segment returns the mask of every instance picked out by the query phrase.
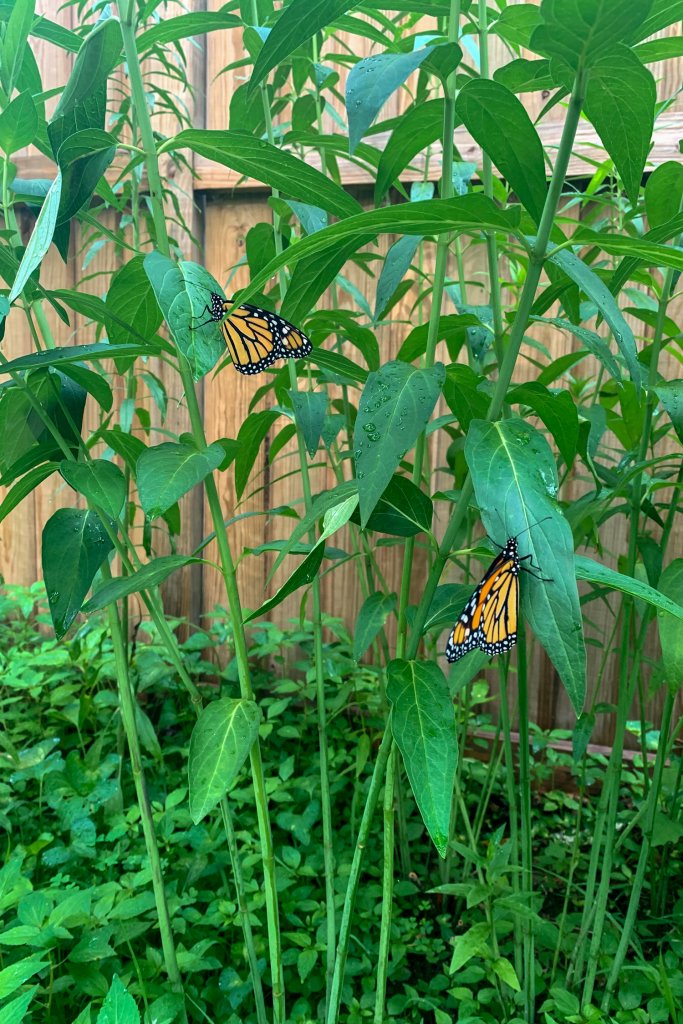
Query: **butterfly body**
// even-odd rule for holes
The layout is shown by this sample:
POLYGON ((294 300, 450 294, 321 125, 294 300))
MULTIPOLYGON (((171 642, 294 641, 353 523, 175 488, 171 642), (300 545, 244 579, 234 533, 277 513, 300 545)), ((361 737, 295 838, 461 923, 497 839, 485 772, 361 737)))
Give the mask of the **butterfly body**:
POLYGON ((300 330, 279 315, 247 303, 242 304, 226 316, 231 304, 217 293, 211 293, 211 303, 206 308, 211 320, 218 322, 235 368, 241 373, 250 375, 261 372, 279 358, 301 358, 307 356, 312 350, 311 342, 300 330))
POLYGON ((531 559, 531 555, 519 558, 517 537, 510 537, 491 564, 457 620, 448 638, 445 652, 448 662, 455 662, 477 647, 491 657, 510 650, 517 642, 519 603, 519 574, 522 568, 522 561, 531 559))

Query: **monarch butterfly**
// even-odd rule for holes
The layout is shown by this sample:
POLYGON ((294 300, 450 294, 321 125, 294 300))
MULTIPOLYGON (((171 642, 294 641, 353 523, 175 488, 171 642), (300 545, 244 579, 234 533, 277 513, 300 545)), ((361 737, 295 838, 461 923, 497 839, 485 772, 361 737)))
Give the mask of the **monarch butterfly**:
POLYGON ((312 343, 299 329, 278 315, 247 303, 240 305, 226 317, 231 304, 217 293, 211 293, 211 303, 204 308, 211 320, 218 323, 236 369, 243 374, 259 373, 279 358, 303 358, 312 351, 312 343))
MULTIPOLYGON (((516 644, 519 604, 519 574, 521 570, 531 572, 522 566, 522 562, 533 559, 531 554, 520 558, 518 551, 518 535, 509 538, 493 561, 467 603, 449 635, 445 652, 448 662, 452 663, 457 661, 475 648, 480 648, 486 655, 493 656, 508 651, 516 644)), ((541 576, 535 577, 546 582, 552 581, 541 576)))

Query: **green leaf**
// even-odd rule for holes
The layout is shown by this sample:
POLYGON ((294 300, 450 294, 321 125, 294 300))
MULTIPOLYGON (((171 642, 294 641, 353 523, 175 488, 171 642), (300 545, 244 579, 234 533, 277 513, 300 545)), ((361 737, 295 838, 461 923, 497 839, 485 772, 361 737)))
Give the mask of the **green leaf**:
POLYGON ((490 953, 488 942, 490 934, 490 926, 486 921, 471 926, 464 934, 456 936, 453 942, 453 953, 449 971, 450 975, 457 972, 471 959, 476 956, 488 957, 490 953))
POLYGON ((157 354, 157 350, 149 347, 136 344, 122 345, 114 347, 106 343, 94 343, 89 345, 66 346, 55 349, 32 353, 15 359, 0 365, 0 373, 15 373, 20 370, 49 366, 57 367, 63 363, 108 359, 118 356, 125 356, 152 355, 157 354))
POLYGON ((2 1016, 3 1024, 22 1024, 26 1019, 26 1011, 33 998, 38 991, 38 986, 34 986, 2 1007, 2 1016))
POLYGON ((537 223, 540 221, 546 194, 546 181, 543 146, 530 118, 523 105, 511 91, 497 81, 480 79, 466 82, 456 100, 456 112, 469 132, 488 154, 495 165, 537 223))
POLYGON ((53 153, 56 159, 64 141, 77 132, 89 129, 103 129, 105 122, 108 78, 111 72, 120 61, 122 44, 120 25, 117 19, 110 17, 98 22, 83 41, 74 62, 71 73, 48 126, 48 134, 53 153))
POLYGON ((360 208, 358 202, 330 179, 303 160, 265 141, 240 132, 187 129, 163 144, 159 152, 170 151, 186 147, 202 156, 279 190, 289 197, 321 207, 341 218, 357 214, 360 208))
POLYGON ((384 625, 388 617, 396 609, 396 595, 392 593, 387 595, 380 592, 371 593, 364 602, 358 614, 353 633, 353 657, 358 662, 366 652, 384 625))
POLYGON ((63 461, 60 465, 60 473, 69 485, 76 491, 81 494, 92 504, 99 507, 109 518, 117 520, 122 510, 126 499, 126 481, 120 469, 113 463, 99 459, 89 462, 77 462, 63 461))
POLYGON ((346 243, 322 253, 312 256, 297 263, 290 278, 286 295, 281 308, 282 316, 296 324, 314 307, 324 292, 336 279, 343 266, 356 250, 356 242, 347 240, 346 243))
POLYGON ((75 382, 85 392, 92 396, 105 411, 110 411, 113 404, 113 394, 110 386, 105 376, 97 373, 77 363, 63 362, 60 367, 59 373, 75 382))
POLYGON ((568 275, 597 306, 613 334, 618 347, 625 361, 634 384, 639 388, 642 377, 642 368, 637 358, 637 349, 633 333, 622 314, 606 284, 584 263, 573 253, 567 250, 559 250, 548 258, 568 275))
POLYGON ((578 444, 579 428, 578 412, 570 393, 564 389, 552 392, 536 380, 517 386, 508 391, 507 402, 511 404, 521 404, 529 406, 540 418, 552 435, 568 468, 572 465, 578 444))
MULTIPOLYGON (((653 0, 631 0, 625 5, 622 0, 545 0, 540 9, 542 24, 535 29, 531 37, 530 48, 535 52, 554 59, 573 73, 581 66, 590 67, 605 53, 614 49, 617 43, 631 39, 648 15, 653 0)), ((567 82, 567 76, 562 75, 563 81, 567 82)))
POLYGON ((161 515, 174 505, 181 497, 202 481, 223 462, 225 455, 224 449, 218 444, 211 445, 200 451, 191 444, 166 442, 145 450, 137 460, 136 479, 140 503, 147 517, 152 520, 161 515))
POLYGON ((654 390, 671 420, 679 440, 683 443, 683 379, 677 379, 662 382, 655 386, 654 390))
POLYGON ((23 476, 8 490, 0 504, 0 523, 44 480, 52 474, 59 466, 56 462, 47 462, 33 468, 23 476))
POLYGON ((143 55, 156 46, 161 46, 211 32, 240 27, 242 23, 238 16, 221 10, 215 11, 202 10, 191 13, 163 19, 151 28, 138 34, 136 38, 136 47, 139 54, 143 55))
POLYGON ((117 974, 114 974, 107 994, 103 1002, 97 1018, 97 1024, 140 1024, 140 1015, 135 1002, 119 978, 117 974))
POLYGON ((317 961, 318 957, 318 952, 314 949, 304 949, 299 954, 297 958, 297 968, 301 982, 304 983, 311 972, 317 961))
POLYGON ((235 479, 236 495, 238 499, 242 497, 262 443, 271 427, 278 418, 279 414, 269 410, 265 410, 256 414, 252 414, 244 420, 238 433, 237 442, 239 446, 235 459, 235 479))
POLYGON ((27 42, 34 16, 35 0, 15 0, 11 6, 10 15, 4 26, 4 32, 0 40, 0 78, 6 97, 10 97, 18 81, 27 50, 27 42))
POLYGON ((381 319, 396 290, 404 279, 409 269, 420 241, 419 236, 405 236, 396 241, 389 250, 384 261, 376 289, 375 307, 373 317, 375 322, 381 319))
POLYGON ((256 739, 261 715, 258 706, 253 700, 241 699, 219 699, 208 704, 201 713, 193 729, 190 741, 188 767, 190 815, 195 825, 211 812, 234 783, 256 739))
POLYGON ((3 440, 0 450, 0 468, 4 486, 40 462, 64 458, 64 452, 45 423, 47 418, 72 450, 79 444, 86 394, 78 385, 59 373, 48 369, 33 372, 28 378, 28 389, 10 385, 0 390, 0 436, 3 440), (34 405, 39 407, 43 415, 39 414, 34 405))
POLYGON ((602 57, 591 67, 585 98, 585 109, 623 181, 627 193, 633 205, 637 204, 641 180, 651 141, 654 123, 656 92, 654 78, 627 46, 619 45, 602 57))
POLYGON ((523 574, 521 590, 524 615, 553 663, 577 713, 581 711, 585 696, 586 674, 586 658, 578 593, 574 569, 572 536, 568 523, 558 512, 556 502, 558 483, 554 458, 545 438, 530 425, 514 417, 493 423, 476 420, 471 423, 465 446, 465 454, 472 476, 476 496, 488 534, 493 538, 499 537, 502 521, 509 537, 525 532, 523 546, 524 554, 532 554, 534 563, 551 582, 544 582, 529 574, 523 574), (551 522, 539 523, 548 516, 551 522))
POLYGON ((38 117, 33 99, 30 93, 25 92, 16 97, 8 104, 0 115, 0 147, 8 157, 18 150, 32 143, 38 131, 38 117))
POLYGON ((354 429, 354 451, 361 515, 361 525, 365 527, 371 514, 402 458, 415 443, 420 432, 425 428, 440 394, 445 375, 443 364, 439 363, 430 368, 419 369, 411 365, 396 361, 387 363, 377 371, 370 374, 364 388, 354 429))
POLYGON ((249 84, 250 91, 254 89, 268 74, 274 68, 280 64, 305 42, 346 12, 358 6, 358 0, 292 0, 279 14, 278 20, 270 31, 256 60, 249 84))
POLYGON ((161 585, 173 572, 190 564, 201 563, 202 559, 184 555, 168 555, 157 557, 132 574, 109 581, 96 589, 92 597, 81 609, 84 614, 90 614, 128 596, 161 585))
POLYGON ((426 47, 406 53, 382 53, 363 58, 353 65, 347 77, 345 99, 349 130, 349 153, 353 153, 361 139, 388 98, 423 62, 432 52, 432 47, 426 47))
POLYGON ((8 297, 8 302, 13 302, 22 292, 32 274, 41 263, 53 239, 61 197, 62 177, 59 170, 46 196, 27 245, 23 254, 20 265, 8 297))
POLYGON ((492 961, 492 967, 495 974, 506 984, 515 991, 521 991, 521 987, 514 968, 511 962, 507 958, 499 957, 492 961))
POLYGON ((314 547, 288 579, 272 598, 266 601, 255 611, 245 617, 245 622, 251 621, 266 614, 279 605, 285 598, 298 589, 311 583, 317 575, 325 553, 324 544, 319 543, 314 547))
POLYGON ((290 391, 289 395, 294 411, 297 425, 303 437, 306 448, 312 459, 317 451, 328 405, 328 394, 324 391, 290 391))
POLYGON ((64 635, 80 610, 86 595, 99 568, 113 549, 113 545, 98 514, 89 510, 63 508, 54 513, 46 523, 42 535, 42 568, 53 625, 58 639, 64 635))
POLYGON ((481 387, 486 387, 485 378, 466 365, 462 364, 452 364, 447 367, 443 391, 444 397, 449 407, 458 420, 463 432, 467 431, 472 419, 485 419, 490 403, 490 396, 481 387))
POLYGON ((378 207, 391 186, 415 156, 438 139, 443 133, 444 100, 440 98, 415 104, 402 114, 382 152, 377 169, 374 200, 378 207))
POLYGON ((576 555, 575 560, 575 569, 576 577, 613 590, 617 590, 649 603, 655 608, 683 620, 683 606, 675 601, 671 600, 661 592, 638 580, 615 571, 587 557, 576 555))
MULTIPOLYGON (((664 669, 669 686, 674 692, 679 689, 683 680, 683 630, 680 623, 670 614, 658 608, 658 625, 664 669)), ((678 558, 669 563, 662 573, 659 580, 659 588, 662 594, 681 607, 683 606, 683 558, 678 558)))
MULTIPOLYGON (((349 502, 357 498, 356 480, 347 481, 328 491, 323 492, 314 498, 310 510, 296 525, 292 531, 288 540, 277 557, 268 577, 269 581, 282 563, 287 554, 291 552, 295 545, 313 529, 320 518, 325 517, 325 521, 328 525, 333 522, 339 522, 337 529, 347 521, 351 515, 353 508, 349 508, 349 502)), ((332 535, 330 530, 325 536, 332 535)))
POLYGON ((128 343, 132 331, 145 338, 150 338, 155 335, 162 321, 162 317, 151 282, 145 271, 144 256, 138 255, 122 266, 112 277, 105 303, 106 313, 115 315, 107 318, 107 328, 110 341, 114 344, 128 343))
POLYGON ((568 331, 581 341, 584 347, 599 360, 614 380, 621 384, 622 380, 621 370, 617 361, 612 354, 606 342, 595 332, 564 319, 549 317, 531 316, 530 319, 536 322, 551 324, 559 329, 568 331))
POLYGON ((78 213, 90 200, 100 180, 116 155, 117 141, 116 137, 100 129, 91 128, 71 134, 62 144, 57 155, 58 164, 62 172, 62 190, 57 222, 62 225, 78 213))
POLYGON ((428 612, 423 629, 424 633, 434 629, 442 629, 448 625, 452 626, 464 607, 472 592, 472 586, 463 584, 445 584, 437 587, 428 612))
MULTIPOLYGON (((396 536, 411 537, 420 532, 430 532, 433 510, 432 499, 408 478, 399 474, 395 474, 380 497, 366 524, 366 529, 385 533, 396 536)), ((354 521, 360 521, 354 515, 354 521)))
POLYGON ((499 230, 508 233, 514 230, 519 220, 519 211, 513 209, 503 210, 482 194, 469 194, 451 199, 436 199, 398 204, 350 216, 290 246, 250 280, 250 285, 239 293, 239 301, 246 301, 261 290, 283 265, 293 265, 303 258, 336 246, 350 238, 356 238, 359 248, 377 234, 386 233, 423 235, 459 232, 478 232, 486 230, 499 230))
POLYGON ((337 382, 354 384, 363 383, 367 380, 368 372, 346 357, 339 353, 315 347, 307 360, 313 363, 325 371, 337 382))
POLYGON ((202 320, 206 321, 206 308, 212 292, 222 293, 220 287, 204 268, 189 261, 182 261, 177 264, 159 252, 150 252, 144 259, 144 269, 155 293, 158 304, 169 327, 178 348, 190 365, 194 379, 198 380, 213 368, 225 350, 225 343, 216 323, 210 322, 197 326, 202 320))
MULTIPOLYGON (((495 70, 493 76, 494 81, 506 87, 510 92, 517 93, 553 89, 554 83, 549 71, 549 62, 545 60, 529 60, 521 58, 512 61, 495 70)), ((512 7, 505 10, 514 10, 518 8, 512 7)))
POLYGON ((668 221, 679 213, 683 196, 683 167, 679 161, 670 160, 661 164, 651 173, 645 186, 644 195, 646 213, 650 228, 657 228, 668 221))
POLYGON ((37 957, 28 957, 13 963, 0 971, 0 999, 4 999, 13 993, 32 976, 39 971, 48 966, 47 962, 41 960, 37 957))
POLYGON ((432 662, 410 661, 395 659, 387 667, 387 696, 392 705, 391 726, 394 738, 401 752, 413 793, 422 817, 440 856, 445 857, 448 849, 453 789, 458 758, 454 710, 447 682, 440 668, 432 662))

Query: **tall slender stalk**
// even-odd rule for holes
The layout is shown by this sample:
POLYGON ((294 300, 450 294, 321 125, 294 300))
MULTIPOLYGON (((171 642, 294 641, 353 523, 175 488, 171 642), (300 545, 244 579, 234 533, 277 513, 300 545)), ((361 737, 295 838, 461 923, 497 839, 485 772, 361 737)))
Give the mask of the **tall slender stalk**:
MULTIPOLYGON (((524 627, 519 631, 517 664, 519 705, 519 785, 521 809, 521 841, 522 867, 525 895, 529 898, 533 891, 533 866, 531 812, 531 795, 529 765, 530 752, 529 747, 529 715, 526 640, 524 627)), ((531 1022, 534 1018, 535 986, 535 972, 534 939, 529 920, 525 917, 523 921, 524 967, 522 982, 526 1019, 531 1022)))
MULTIPOLYGON (((263 867, 274 1019, 275 1024, 283 1024, 286 1018, 284 980, 273 845, 263 767, 258 737, 250 751, 250 763, 253 781, 263 867)), ((145 95, 135 38, 135 0, 120 1, 121 28, 132 96, 143 146, 157 246, 162 254, 169 255, 169 242, 163 210, 163 194, 153 132, 145 95)), ((254 696, 251 681, 242 611, 234 565, 215 479, 212 474, 205 479, 205 491, 214 528, 233 627, 240 691, 243 698, 252 700, 254 696)), ((188 360, 179 354, 179 370, 184 389, 194 442, 200 449, 207 446, 194 382, 188 360)))

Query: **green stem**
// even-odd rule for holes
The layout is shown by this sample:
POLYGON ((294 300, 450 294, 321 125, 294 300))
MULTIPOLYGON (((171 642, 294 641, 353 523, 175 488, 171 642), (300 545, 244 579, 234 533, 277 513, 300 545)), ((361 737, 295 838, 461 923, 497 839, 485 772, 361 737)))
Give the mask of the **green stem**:
MULTIPOLYGON (((500 692, 499 706, 505 755, 506 784, 510 831, 512 879, 513 891, 516 897, 519 893, 519 836, 517 790, 511 734, 511 725, 508 698, 506 666, 501 664, 499 670, 500 692)), ((522 924, 517 914, 514 920, 514 937, 515 967, 518 978, 523 978, 523 951, 522 924)), ((520 743, 520 764, 522 758, 520 743)))
MULTIPOLYGON (((529 745, 529 718, 526 640, 524 628, 519 631, 518 646, 519 741, 519 783, 521 810, 521 841, 522 869, 525 895, 530 907, 533 891, 533 862, 531 808, 531 793, 529 767, 530 750, 529 745)), ((534 1020, 535 989, 535 970, 534 939, 529 920, 525 917, 522 925, 524 948, 524 968, 522 980, 526 1015, 526 1021, 534 1020)))
MULTIPOLYGON (((135 701, 129 675, 124 643, 116 607, 113 603, 108 608, 109 627, 111 633, 119 691, 121 716, 128 744, 132 771, 150 868, 165 965, 172 991, 184 997, 182 981, 178 967, 171 923, 166 898, 162 871, 151 807, 146 788, 135 715, 135 701)), ((100 568, 104 579, 112 578, 107 562, 100 568)))
POLYGON ((374 1024, 383 1024, 385 1017, 384 1010, 388 972, 388 963, 391 946, 392 915, 391 910, 393 900, 395 824, 394 793, 397 774, 397 747, 392 743, 387 767, 383 809, 383 822, 384 830, 383 841, 384 847, 382 893, 382 913, 378 955, 375 1008, 373 1020, 374 1024))

